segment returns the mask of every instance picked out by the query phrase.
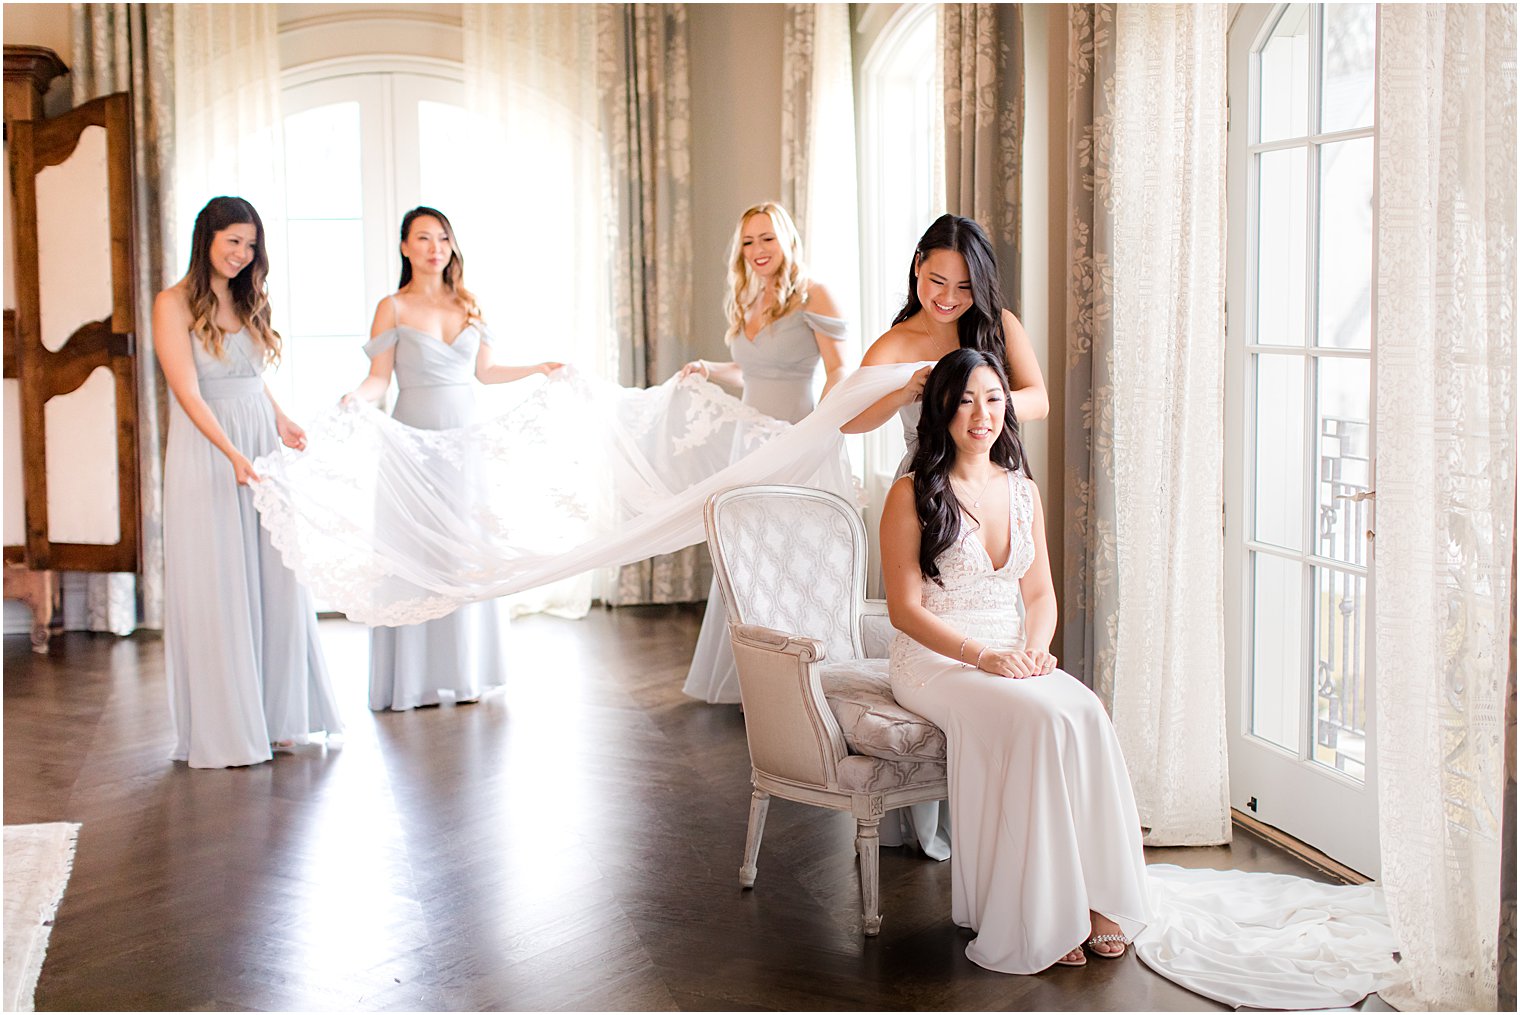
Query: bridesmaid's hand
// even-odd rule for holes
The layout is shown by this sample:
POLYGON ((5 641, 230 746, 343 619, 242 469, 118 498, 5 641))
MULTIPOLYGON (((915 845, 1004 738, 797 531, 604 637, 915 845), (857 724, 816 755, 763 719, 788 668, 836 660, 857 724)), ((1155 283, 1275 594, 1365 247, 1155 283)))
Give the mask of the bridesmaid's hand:
POLYGON ((256 473, 248 459, 240 453, 234 452, 229 458, 234 469, 236 481, 240 485, 246 485, 261 482, 261 477, 256 473))
POLYGON ((564 368, 564 363, 550 361, 542 363, 537 366, 537 370, 548 376, 564 368))
POLYGON ((688 363, 682 367, 677 377, 683 380, 688 377, 694 375, 699 375, 703 380, 710 379, 710 372, 708 366, 704 360, 696 360, 688 363))
POLYGON ((306 436, 304 430, 286 417, 281 416, 276 419, 277 431, 284 445, 296 450, 304 450, 306 446, 306 436))
POLYGON ((900 390, 904 397, 903 404, 907 405, 919 402, 922 398, 924 388, 929 375, 934 366, 926 366, 915 372, 904 387, 900 390))

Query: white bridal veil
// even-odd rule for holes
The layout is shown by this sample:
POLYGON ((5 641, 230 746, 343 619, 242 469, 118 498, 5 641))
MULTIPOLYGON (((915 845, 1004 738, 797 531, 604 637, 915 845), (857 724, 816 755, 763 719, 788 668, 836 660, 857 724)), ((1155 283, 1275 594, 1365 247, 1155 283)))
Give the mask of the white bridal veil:
POLYGON ((297 576, 315 595, 359 623, 401 626, 439 617, 466 603, 534 588, 597 568, 623 565, 703 541, 702 506, 712 493, 731 486, 775 482, 849 489, 842 467, 840 425, 907 380, 920 363, 862 368, 836 387, 811 415, 793 425, 764 416, 706 381, 688 377, 648 389, 624 388, 565 369, 539 383, 509 411, 466 428, 432 431, 409 428, 366 404, 334 407, 308 427, 305 452, 284 448, 253 463, 263 480, 253 488, 261 521, 297 576))

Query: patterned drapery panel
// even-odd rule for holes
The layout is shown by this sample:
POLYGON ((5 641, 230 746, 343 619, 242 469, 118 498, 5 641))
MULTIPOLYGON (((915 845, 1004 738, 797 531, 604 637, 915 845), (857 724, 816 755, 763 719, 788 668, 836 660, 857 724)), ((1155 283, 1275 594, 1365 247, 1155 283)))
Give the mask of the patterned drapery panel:
POLYGON ((1024 112, 1023 19, 1021 4, 940 4, 938 28, 942 66, 943 117, 945 146, 944 183, 947 211, 977 220, 989 234, 997 255, 1004 298, 1016 314, 1021 307, 1019 242, 1021 223, 1022 147, 1024 112))
POLYGON ((78 105, 109 93, 127 92, 131 95, 134 143, 136 284, 142 571, 140 576, 125 574, 84 576, 86 627, 91 630, 130 634, 138 625, 139 582, 142 626, 158 630, 163 624, 162 466, 166 435, 167 390, 154 352, 151 318, 154 295, 173 281, 174 105, 173 27, 170 7, 163 4, 85 4, 71 6, 73 103, 78 105))
POLYGON ((785 9, 782 61, 781 145, 781 183, 780 202, 789 212, 804 238, 808 238, 810 144, 813 134, 812 120, 815 65, 814 60, 820 5, 801 3, 787 3, 785 9))
POLYGON ((1514 618, 1511 591, 1515 513, 1516 13, 1514 5, 1380 5, 1378 25, 1376 467, 1376 561, 1373 569, 1378 785, 1382 879, 1408 982, 1383 994, 1400 1009, 1494 1009, 1497 1003, 1504 770, 1505 659, 1514 618))
POLYGON ((1073 144, 1070 179, 1067 383, 1067 531, 1063 666, 1087 680, 1109 706, 1129 764, 1148 845, 1196 845, 1230 840, 1223 673, 1222 407, 1224 323, 1226 11, 1221 5, 1070 5, 1069 129, 1073 144))
MULTIPOLYGON (((643 386, 661 383, 686 361, 690 348, 691 274, 691 203, 689 59, 687 13, 683 4, 600 4, 597 10, 598 88, 603 100, 602 132, 610 175, 608 185, 614 242, 612 301, 614 330, 619 340, 620 383, 643 386)), ((623 568, 609 597, 614 604, 683 602, 703 600, 711 582, 711 569, 704 547, 699 546, 623 568)))

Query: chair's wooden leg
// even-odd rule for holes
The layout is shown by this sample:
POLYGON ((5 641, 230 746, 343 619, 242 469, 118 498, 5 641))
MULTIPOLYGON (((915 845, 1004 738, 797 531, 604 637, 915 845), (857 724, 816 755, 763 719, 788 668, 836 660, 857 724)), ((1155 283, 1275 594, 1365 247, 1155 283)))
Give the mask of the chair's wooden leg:
POLYGON ((858 856, 863 918, 863 928, 865 936, 875 936, 879 934, 882 918, 879 912, 879 818, 862 818, 857 820, 857 834, 856 843, 858 856))
POLYGON ((752 796, 744 857, 739 873, 740 885, 745 888, 753 888, 757 875, 757 862, 770 795, 756 787, 752 796))

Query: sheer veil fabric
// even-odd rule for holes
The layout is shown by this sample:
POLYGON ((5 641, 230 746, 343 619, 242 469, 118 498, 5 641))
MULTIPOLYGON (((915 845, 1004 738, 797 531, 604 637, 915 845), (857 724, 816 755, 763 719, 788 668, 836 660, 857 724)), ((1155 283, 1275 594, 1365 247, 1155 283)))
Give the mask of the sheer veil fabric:
POLYGON ((469 427, 431 432, 409 428, 367 405, 337 406, 309 425, 307 451, 281 450, 258 460, 255 499, 263 523, 289 566, 313 593, 354 620, 371 625, 411 624, 444 616, 463 604, 523 591, 597 568, 620 566, 703 541, 702 507, 710 494, 731 486, 770 482, 806 484, 824 463, 839 459, 840 426, 885 394, 900 387, 921 363, 862 368, 842 383, 805 419, 793 425, 764 416, 705 380, 676 378, 650 389, 623 388, 567 369, 545 380, 524 384, 524 397, 501 415, 469 427), (387 519, 405 518, 404 530, 375 523, 383 502, 387 519))

